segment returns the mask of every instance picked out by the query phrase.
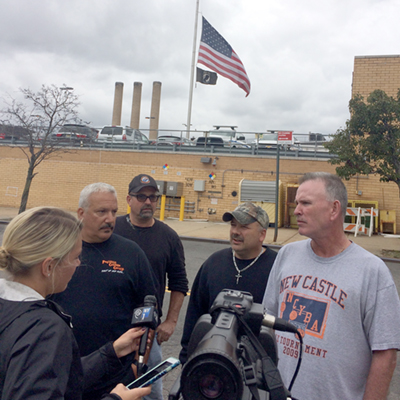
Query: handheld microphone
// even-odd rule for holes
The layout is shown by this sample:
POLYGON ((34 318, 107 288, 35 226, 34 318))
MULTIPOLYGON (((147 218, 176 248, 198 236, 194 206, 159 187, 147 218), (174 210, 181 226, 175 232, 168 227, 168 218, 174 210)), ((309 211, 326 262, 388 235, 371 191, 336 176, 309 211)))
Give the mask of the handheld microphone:
POLYGON ((264 313, 262 323, 262 325, 279 331, 286 331, 294 333, 298 333, 297 327, 292 324, 281 318, 275 317, 266 313, 264 313))
POLYGON ((144 356, 146 352, 147 342, 149 333, 149 329, 155 330, 157 326, 158 322, 157 303, 156 297, 152 295, 147 295, 144 299, 144 303, 143 307, 136 308, 133 313, 131 324, 132 324, 132 327, 145 327, 146 329, 144 333, 141 337, 138 352, 139 356, 138 363, 138 376, 141 376, 143 372, 144 360, 144 356))

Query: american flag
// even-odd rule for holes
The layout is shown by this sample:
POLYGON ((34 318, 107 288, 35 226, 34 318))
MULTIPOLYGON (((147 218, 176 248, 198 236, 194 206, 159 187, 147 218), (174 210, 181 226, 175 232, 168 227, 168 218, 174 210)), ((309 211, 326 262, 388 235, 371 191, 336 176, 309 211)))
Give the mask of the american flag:
POLYGON ((210 24, 203 16, 202 33, 198 58, 198 62, 206 66, 221 75, 231 80, 246 92, 246 98, 250 92, 250 82, 244 67, 240 59, 229 44, 210 24))

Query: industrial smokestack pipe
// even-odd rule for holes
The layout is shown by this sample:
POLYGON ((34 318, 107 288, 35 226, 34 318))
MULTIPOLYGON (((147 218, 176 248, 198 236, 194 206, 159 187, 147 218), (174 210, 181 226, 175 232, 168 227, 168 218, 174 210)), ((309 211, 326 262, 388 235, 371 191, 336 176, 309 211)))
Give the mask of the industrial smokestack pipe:
POLYGON ((134 82, 133 87, 133 96, 132 103, 131 118, 130 127, 134 129, 139 129, 140 115, 141 102, 142 88, 142 83, 140 82, 134 82))
POLYGON ((116 82, 115 85, 115 89, 114 102, 112 120, 112 125, 121 125, 122 108, 123 92, 123 88, 124 84, 121 82, 116 82))
POLYGON ((152 139, 156 139, 158 135, 159 121, 160 106, 161 92, 161 82, 159 82, 155 81, 154 83, 153 81, 153 88, 152 99, 150 119, 150 127, 149 138, 152 139))

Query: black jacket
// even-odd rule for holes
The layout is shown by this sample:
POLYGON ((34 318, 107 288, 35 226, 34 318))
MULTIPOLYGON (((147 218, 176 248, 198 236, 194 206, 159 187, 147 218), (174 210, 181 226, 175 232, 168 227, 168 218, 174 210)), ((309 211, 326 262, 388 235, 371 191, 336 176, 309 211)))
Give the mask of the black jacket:
MULTIPOLYGON (((0 299, 0 400, 46 400, 61 399, 70 400, 81 399, 83 389, 91 386, 103 378, 119 369, 121 365, 110 343, 81 360, 76 342, 71 327, 70 317, 64 313, 58 305, 49 300, 28 301, 24 302, 0 299)), ((120 396, 112 395, 104 397, 106 399, 116 399, 120 396)))

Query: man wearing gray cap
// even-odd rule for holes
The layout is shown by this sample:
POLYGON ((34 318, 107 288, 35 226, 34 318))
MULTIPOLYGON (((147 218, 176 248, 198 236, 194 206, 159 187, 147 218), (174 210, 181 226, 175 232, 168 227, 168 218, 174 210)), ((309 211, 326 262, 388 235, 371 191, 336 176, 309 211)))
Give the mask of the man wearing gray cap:
POLYGON ((201 315, 208 313, 210 308, 216 297, 223 289, 231 289, 250 292, 253 296, 254 302, 258 303, 262 302, 269 274, 277 254, 270 249, 263 245, 269 223, 268 215, 262 208, 250 202, 245 202, 231 212, 226 212, 223 216, 223 220, 230 223, 230 241, 231 247, 216 252, 209 257, 200 268, 193 284, 185 321, 183 334, 181 342, 182 348, 179 358, 182 363, 186 362, 188 357, 187 350, 191 334, 198 319, 201 315))

